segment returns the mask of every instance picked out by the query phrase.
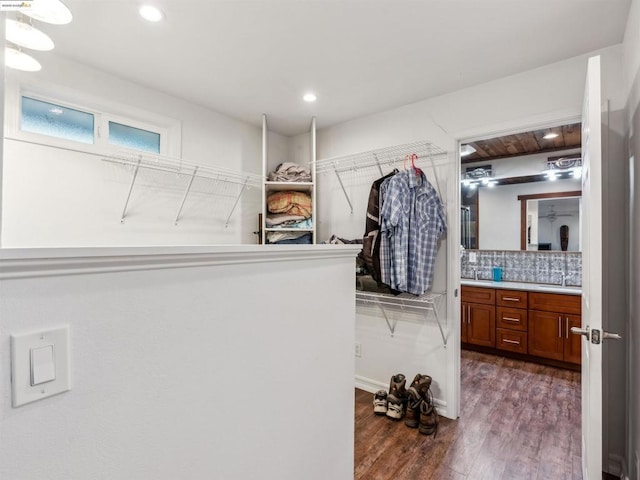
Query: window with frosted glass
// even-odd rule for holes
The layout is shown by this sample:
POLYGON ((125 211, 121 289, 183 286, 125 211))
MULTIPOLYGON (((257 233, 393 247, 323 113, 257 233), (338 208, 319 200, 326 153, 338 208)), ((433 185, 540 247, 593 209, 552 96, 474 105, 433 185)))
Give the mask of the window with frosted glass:
POLYGON ((110 121, 109 121, 109 143, 115 145, 137 150, 153 153, 160 153, 160 134, 110 121))
POLYGON ((94 115, 89 113, 23 96, 22 103, 21 130, 90 144, 94 144, 94 115))

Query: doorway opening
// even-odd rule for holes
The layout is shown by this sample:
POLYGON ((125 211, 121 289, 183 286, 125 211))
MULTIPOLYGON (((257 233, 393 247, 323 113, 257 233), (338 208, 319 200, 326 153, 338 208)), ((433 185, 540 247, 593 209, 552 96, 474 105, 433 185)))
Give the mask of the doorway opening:
POLYGON ((580 249, 581 173, 581 122, 573 121, 525 130, 465 139, 460 142, 461 326, 461 362, 460 423, 477 422, 478 441, 483 445, 481 452, 497 451, 480 461, 499 469, 503 462, 512 477, 553 472, 557 478, 581 478, 581 339, 569 333, 572 326, 581 326, 581 301, 582 269, 580 249))

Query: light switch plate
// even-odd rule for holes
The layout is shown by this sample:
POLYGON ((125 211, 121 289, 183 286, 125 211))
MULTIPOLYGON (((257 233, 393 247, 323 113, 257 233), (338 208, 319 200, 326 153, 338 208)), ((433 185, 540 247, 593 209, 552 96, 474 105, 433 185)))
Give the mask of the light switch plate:
MULTIPOLYGON (((64 326, 53 329, 23 334, 11 335, 11 358, 12 406, 16 407, 70 390, 70 365, 69 342, 69 326, 64 326), (38 351, 44 347, 53 346, 53 380, 32 386, 32 350, 38 351)), ((49 371, 45 374, 50 377, 49 371)))

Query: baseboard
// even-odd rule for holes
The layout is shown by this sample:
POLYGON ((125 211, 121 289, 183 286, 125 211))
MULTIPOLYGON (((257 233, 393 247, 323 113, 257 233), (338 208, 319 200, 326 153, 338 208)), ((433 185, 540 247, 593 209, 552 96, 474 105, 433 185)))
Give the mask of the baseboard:
POLYGON ((389 385, 378 381, 361 376, 355 375, 355 384, 356 388, 366 391, 372 394, 382 389, 386 391, 389 387, 389 385))
POLYGON ((616 454, 609 454, 608 459, 607 472, 617 478, 624 479, 628 478, 625 467, 626 463, 625 459, 621 456, 616 454))
MULTIPOLYGON (((373 394, 379 390, 383 390, 388 391, 390 384, 381 382, 363 376, 355 375, 355 387, 357 388, 373 394)), ((439 414, 442 415, 446 412, 447 408, 447 403, 439 399, 433 398, 434 404, 439 414)))

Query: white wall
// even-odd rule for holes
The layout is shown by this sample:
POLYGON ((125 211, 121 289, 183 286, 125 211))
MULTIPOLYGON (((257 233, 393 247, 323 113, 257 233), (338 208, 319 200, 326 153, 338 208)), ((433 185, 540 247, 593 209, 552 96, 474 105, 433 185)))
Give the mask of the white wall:
POLYGON ((551 182, 537 182, 524 184, 497 186, 493 188, 479 187, 479 248, 485 250, 520 250, 521 225, 520 221, 521 211, 521 202, 517 199, 518 195, 568 191, 581 190, 580 180, 564 179, 551 182))
POLYGON ((140 249, 0 250, 0 475, 0 479, 35 480, 133 479, 137 480, 216 479, 346 480, 353 478, 354 283, 353 276, 355 248, 335 246, 235 247, 140 249), (11 408, 10 335, 59 326, 70 325, 72 390, 16 408, 11 408))
MULTIPOLYGON (((238 243, 255 243, 254 231, 260 209, 260 196, 258 187, 246 191, 227 228, 223 226, 239 192, 238 187, 221 182, 214 185, 196 181, 176 227, 174 222, 188 179, 142 171, 132 195, 125 224, 119 222, 133 172, 122 167, 102 161, 100 157, 5 139, 2 246, 7 247, 110 245, 160 245, 238 243)), ((37 74, 7 71, 7 93, 18 93, 18 84, 42 86, 66 96, 84 96, 99 101, 109 108, 147 112, 181 121, 182 144, 181 157, 187 161, 261 174, 261 132, 259 128, 235 120, 199 106, 117 78, 54 55, 48 55, 43 61, 43 70, 37 74)), ((7 109, 7 124, 12 123, 15 112, 7 109)))

